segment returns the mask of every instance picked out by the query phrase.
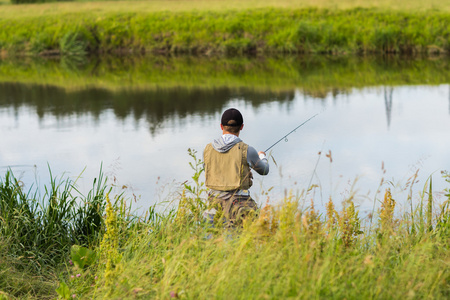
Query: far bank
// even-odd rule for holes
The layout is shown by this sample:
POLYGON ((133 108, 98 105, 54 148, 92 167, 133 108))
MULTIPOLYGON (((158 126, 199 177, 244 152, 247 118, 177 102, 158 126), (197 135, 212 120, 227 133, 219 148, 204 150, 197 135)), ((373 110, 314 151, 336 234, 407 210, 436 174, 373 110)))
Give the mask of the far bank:
POLYGON ((184 53, 206 55, 217 54, 221 55, 307 53, 348 54, 377 53, 428 54, 450 54, 450 13, 435 10, 419 11, 392 11, 369 8, 361 8, 338 10, 311 8, 267 8, 256 9, 205 11, 105 12, 92 11, 80 13, 67 12, 18 16, 0 19, 0 50, 3 56, 22 55, 83 55, 91 53, 184 53))

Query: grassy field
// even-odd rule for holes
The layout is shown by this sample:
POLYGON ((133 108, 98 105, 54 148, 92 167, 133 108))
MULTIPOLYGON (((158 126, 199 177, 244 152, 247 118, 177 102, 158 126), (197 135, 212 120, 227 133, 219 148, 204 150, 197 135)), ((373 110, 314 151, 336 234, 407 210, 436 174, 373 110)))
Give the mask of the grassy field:
MULTIPOLYGON (((0 299, 28 298, 53 299, 58 295, 63 299, 231 299, 303 299, 307 298, 330 299, 426 299, 447 299, 450 295, 450 190, 446 190, 446 199, 440 206, 435 203, 431 182, 426 183, 421 194, 409 196, 419 200, 417 206, 412 205, 411 199, 393 199, 388 189, 380 187, 374 199, 374 209, 370 216, 360 216, 351 191, 338 199, 330 199, 325 208, 319 208, 310 189, 296 196, 288 195, 271 206, 264 206, 257 217, 246 219, 241 227, 227 228, 219 216, 212 225, 203 220, 202 213, 206 206, 203 183, 198 181, 198 175, 202 172, 201 161, 195 159, 192 163, 194 175, 177 197, 171 200, 176 204, 163 213, 152 206, 145 215, 140 217, 133 216, 123 196, 113 197, 101 183, 94 193, 103 206, 93 212, 102 214, 101 228, 94 231, 101 233, 88 243, 78 241, 62 242, 61 235, 53 236, 54 245, 48 249, 45 239, 39 238, 30 249, 26 242, 21 248, 19 241, 26 241, 37 232, 57 233, 59 229, 47 222, 39 223, 40 211, 29 214, 24 208, 35 200, 27 196, 16 202, 12 191, 22 191, 10 175, 0 178, 0 201, 9 211, 2 208, 1 229, 7 230, 24 223, 30 230, 21 230, 9 236, 2 232, 0 246, 0 299), (396 202, 411 203, 407 211, 397 211, 396 202), (54 251, 62 254, 60 262, 55 265, 54 251), (33 274, 32 280, 23 280, 33 274), (7 217, 13 212, 15 218, 7 217), (319 210, 327 212, 320 215, 319 210)), ((56 216, 66 210, 64 203, 72 199, 71 184, 62 186, 54 196, 56 216)), ((79 218, 83 224, 93 224, 88 213, 79 218)), ((67 224, 56 222, 61 229, 68 228, 67 224)), ((443 175, 450 184, 450 175, 444 171, 443 175)))
POLYGON ((450 30, 447 23, 450 19, 449 4, 449 0, 438 2, 377 1, 369 5, 363 1, 349 1, 336 4, 331 1, 303 4, 294 1, 266 2, 259 4, 255 1, 236 2, 212 1, 79 2, 73 3, 53 3, 33 5, 3 5, 0 11, 0 48, 3 55, 24 54, 39 55, 59 54, 66 55, 78 55, 91 52, 117 52, 126 53, 135 52, 223 54, 260 53, 362 53, 370 52, 423 53, 448 53, 450 48, 450 30))

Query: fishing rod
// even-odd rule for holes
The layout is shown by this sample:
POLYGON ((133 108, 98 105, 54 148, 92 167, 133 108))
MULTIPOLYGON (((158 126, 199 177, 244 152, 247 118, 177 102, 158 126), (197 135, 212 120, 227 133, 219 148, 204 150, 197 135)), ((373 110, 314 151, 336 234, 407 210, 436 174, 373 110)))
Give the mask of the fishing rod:
POLYGON ((299 125, 291 131, 276 142, 271 146, 264 151, 265 153, 277 144, 284 139, 287 141, 287 136, 294 132, 299 128, 318 115, 320 113, 317 113, 299 125))

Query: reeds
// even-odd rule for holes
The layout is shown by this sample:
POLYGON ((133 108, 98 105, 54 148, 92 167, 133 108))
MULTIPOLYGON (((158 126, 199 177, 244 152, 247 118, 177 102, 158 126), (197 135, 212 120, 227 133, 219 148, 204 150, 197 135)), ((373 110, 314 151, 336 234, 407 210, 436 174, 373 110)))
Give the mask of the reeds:
POLYGON ((89 245, 97 245, 103 229, 103 216, 105 205, 106 180, 101 171, 98 178, 94 180, 93 189, 85 196, 78 192, 73 180, 53 177, 50 170, 50 184, 43 187, 44 191, 43 196, 37 187, 32 187, 25 191, 22 182, 14 176, 11 171, 7 171, 5 176, 0 179, 0 231, 2 237, 7 237, 8 254, 17 257, 21 257, 38 272, 47 267, 55 267, 63 262, 72 244, 89 245))

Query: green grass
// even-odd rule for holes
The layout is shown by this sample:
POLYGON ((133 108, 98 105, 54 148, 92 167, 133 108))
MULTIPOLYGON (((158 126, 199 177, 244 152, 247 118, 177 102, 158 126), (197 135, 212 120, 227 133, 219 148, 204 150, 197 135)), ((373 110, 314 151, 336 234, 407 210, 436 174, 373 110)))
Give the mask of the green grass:
MULTIPOLYGON (((67 290, 72 294, 85 298, 158 299, 180 298, 185 299, 211 298, 216 299, 303 299, 307 298, 340 299, 372 298, 397 299, 411 298, 416 299, 430 298, 445 299, 450 295, 449 222, 450 213, 449 206, 450 196, 433 219, 431 227, 423 226, 427 222, 425 205, 421 204, 410 214, 395 212, 395 202, 387 191, 378 212, 374 213, 374 223, 368 221, 362 232, 363 221, 355 209, 352 196, 342 199, 342 211, 336 211, 330 201, 327 205, 327 216, 319 214, 310 199, 314 196, 306 192, 298 196, 288 196, 278 205, 265 207, 254 221, 247 221, 242 228, 230 229, 223 228, 220 221, 211 227, 202 223, 201 214, 203 185, 193 176, 194 182, 183 192, 178 208, 165 216, 152 213, 133 231, 124 230, 117 222, 106 222, 116 233, 112 239, 122 245, 121 251, 109 251, 107 247, 100 250, 100 256, 105 253, 103 261, 85 269, 84 277, 67 282, 67 290), (90 289, 83 288, 89 283, 93 283, 90 289), (111 267, 101 267, 109 262, 111 267), (97 273, 97 279, 91 279, 97 273)), ((420 196, 433 203, 433 195, 420 196)), ((120 221, 120 212, 115 217, 120 221)), ((79 272, 74 268, 68 272, 79 272)))
MULTIPOLYGON (((201 213, 205 206, 203 200, 205 191, 203 183, 199 181, 202 162, 194 157, 192 181, 185 183, 184 191, 174 200, 177 204, 164 213, 153 207, 141 218, 131 216, 122 194, 114 201, 105 195, 106 213, 104 217, 104 234, 101 244, 90 244, 90 249, 83 247, 73 247, 66 254, 66 267, 61 266, 61 274, 36 277, 25 283, 24 278, 30 274, 14 251, 10 250, 14 242, 2 235, 0 246, 0 291, 13 297, 42 298, 55 298, 57 292, 64 299, 168 299, 172 298, 193 299, 284 299, 288 298, 351 299, 361 298, 398 299, 447 299, 450 295, 450 192, 448 188, 441 207, 435 203, 431 180, 425 184, 423 192, 416 196, 420 201, 410 212, 395 211, 396 202, 411 201, 407 199, 393 199, 388 189, 376 195, 372 219, 360 216, 351 192, 346 197, 326 203, 325 214, 320 214, 312 192, 305 191, 296 196, 288 195, 272 206, 265 206, 256 218, 246 220, 242 228, 226 229, 218 218, 213 226, 204 223, 201 213), (337 201, 342 202, 341 209, 336 209, 337 201)), ((443 176, 450 185, 450 174, 444 172, 443 176)))
POLYGON ((0 239, 0 299, 8 299, 7 295, 13 296, 22 299, 50 299, 54 298, 55 290, 57 286, 56 278, 53 274, 39 275, 33 269, 28 267, 27 259, 23 257, 17 256, 14 253, 8 252, 13 241, 3 236, 0 239))
MULTIPOLYGON (((30 187, 25 187, 22 181, 9 170, 0 179, 0 299, 7 299, 11 296, 23 299, 55 299, 59 276, 67 275, 66 264, 70 266, 69 257, 75 245, 80 245, 94 248, 99 246, 105 232, 103 216, 105 212, 106 201, 107 195, 113 188, 106 184, 106 179, 101 170, 98 177, 94 179, 92 189, 85 194, 77 190, 77 181, 68 178, 53 176, 49 168, 50 176, 50 183, 41 187, 38 182, 30 187)), ((114 205, 123 207, 123 199, 119 193, 114 205)), ((122 220, 127 219, 123 213, 122 220)), ((130 210, 122 211, 128 214, 130 210)))
POLYGON ((95 245, 102 233, 102 217, 104 210, 104 200, 106 192, 106 183, 101 172, 98 179, 94 179, 93 189, 86 195, 79 193, 76 188, 76 183, 68 179, 56 178, 50 173, 50 184, 41 188, 33 187, 25 189, 22 182, 9 171, 0 180, 0 227, 1 239, 5 239, 9 246, 7 252, 21 259, 27 263, 27 267, 38 273, 49 267, 55 267, 64 261, 72 244, 95 245))
POLYGON ((231 54, 258 53, 270 54, 278 53, 446 53, 450 51, 450 30, 448 26, 449 12, 443 11, 400 11, 357 8, 346 10, 307 8, 296 9, 278 8, 259 8, 228 10, 134 11, 106 11, 100 10, 61 12, 57 7, 50 6, 40 14, 20 14, 11 12, 11 17, 0 18, 0 45, 3 55, 29 54, 33 55, 64 54, 88 52, 140 53, 144 52, 171 53, 231 54), (56 9, 56 13, 52 13, 52 9, 56 9))

